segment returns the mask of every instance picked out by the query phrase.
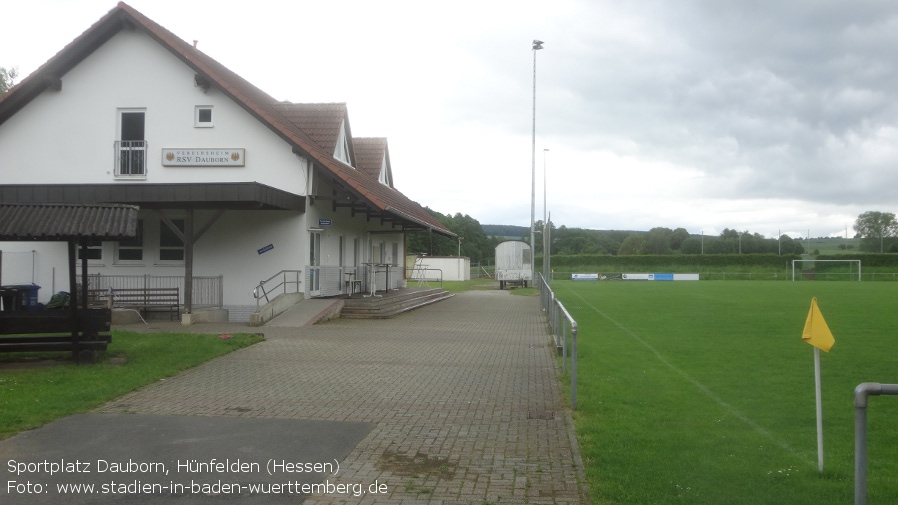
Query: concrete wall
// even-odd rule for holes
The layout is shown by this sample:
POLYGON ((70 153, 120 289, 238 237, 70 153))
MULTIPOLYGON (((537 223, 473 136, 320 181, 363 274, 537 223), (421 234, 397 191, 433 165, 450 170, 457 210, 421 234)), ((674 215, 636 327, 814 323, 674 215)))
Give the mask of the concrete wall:
POLYGON ((407 263, 406 274, 410 283, 415 281, 415 279, 422 276, 429 279, 436 279, 442 274, 443 281, 459 281, 470 280, 470 258, 466 257, 444 256, 430 256, 420 257, 420 264, 426 266, 426 270, 421 274, 416 273, 414 269, 416 262, 417 256, 407 256, 407 263))

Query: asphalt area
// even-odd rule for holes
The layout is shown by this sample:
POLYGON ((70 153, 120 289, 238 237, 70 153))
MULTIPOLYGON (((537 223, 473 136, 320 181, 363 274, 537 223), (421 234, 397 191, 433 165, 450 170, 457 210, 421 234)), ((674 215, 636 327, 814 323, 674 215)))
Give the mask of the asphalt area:
MULTIPOLYGON (((208 504, 212 503, 291 504, 301 503, 308 494, 326 492, 329 485, 362 486, 332 483, 341 473, 340 463, 372 429, 372 423, 281 419, 130 414, 83 414, 66 417, 35 430, 23 432, 0 442, 3 482, 0 492, 0 503, 13 505, 138 503, 159 504, 208 504)), ((335 491, 340 494, 367 494, 374 490, 349 488, 335 491)))

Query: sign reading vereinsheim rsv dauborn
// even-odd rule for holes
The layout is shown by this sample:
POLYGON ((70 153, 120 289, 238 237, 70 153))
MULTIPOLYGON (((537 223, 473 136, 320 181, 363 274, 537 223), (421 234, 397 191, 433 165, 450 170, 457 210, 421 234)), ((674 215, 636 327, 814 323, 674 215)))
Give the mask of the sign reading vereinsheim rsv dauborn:
POLYGON ((162 148, 162 166, 245 166, 245 148, 162 148))

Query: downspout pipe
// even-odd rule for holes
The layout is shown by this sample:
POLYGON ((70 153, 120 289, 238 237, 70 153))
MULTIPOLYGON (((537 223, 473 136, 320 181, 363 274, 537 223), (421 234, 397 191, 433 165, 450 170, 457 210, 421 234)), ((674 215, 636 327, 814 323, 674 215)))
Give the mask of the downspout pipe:
POLYGON ((858 385, 854 390, 855 425, 855 505, 866 505, 867 455, 867 408, 869 396, 890 395, 898 395, 898 384, 885 384, 869 382, 858 385))

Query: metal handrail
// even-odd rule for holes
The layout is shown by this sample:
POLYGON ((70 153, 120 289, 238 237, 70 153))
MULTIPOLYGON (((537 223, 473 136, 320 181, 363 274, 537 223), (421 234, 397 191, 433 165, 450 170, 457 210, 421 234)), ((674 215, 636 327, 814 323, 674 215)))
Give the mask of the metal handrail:
POLYGON ((443 286, 443 273, 442 269, 432 268, 425 268, 421 267, 423 268, 418 268, 413 271, 413 276, 410 280, 416 281, 420 284, 422 283, 426 283, 432 280, 435 281, 439 280, 441 290, 443 286), (434 271, 439 272, 439 278, 432 279, 428 277, 419 276, 414 278, 414 272, 425 272, 427 271, 434 271))
POLYGON ((270 301, 268 295, 278 288, 284 286, 284 293, 287 293, 287 284, 295 284, 297 294, 299 291, 299 286, 301 282, 300 276, 303 270, 282 270, 269 278, 260 282, 253 290, 253 295, 256 300, 258 309, 260 305, 260 300, 263 296, 266 300, 266 303, 270 301), (280 277, 280 282, 266 290, 266 285, 280 277), (287 274, 295 274, 295 280, 288 280, 287 274))
POLYGON ((867 480, 867 409, 869 396, 890 395, 898 395, 898 384, 885 384, 869 382, 860 384, 856 388, 854 394, 855 418, 855 505, 866 505, 867 480))
POLYGON ((576 410, 577 351, 577 345, 578 325, 565 307, 555 296, 542 274, 538 272, 539 281, 536 285, 540 291, 542 309, 546 311, 548 321, 553 332, 552 336, 555 341, 556 347, 560 347, 562 358, 562 371, 566 373, 568 369, 568 358, 570 358, 570 372, 571 406, 572 410, 576 410), (570 347, 567 346, 570 339, 570 347))

